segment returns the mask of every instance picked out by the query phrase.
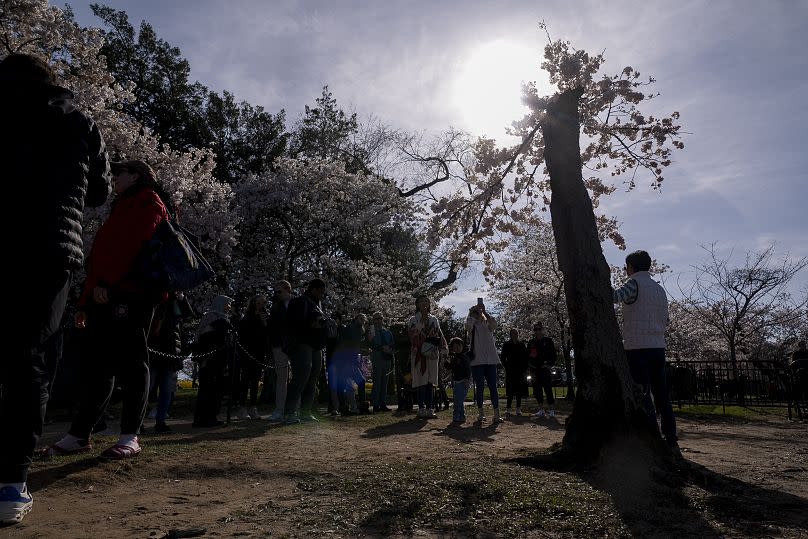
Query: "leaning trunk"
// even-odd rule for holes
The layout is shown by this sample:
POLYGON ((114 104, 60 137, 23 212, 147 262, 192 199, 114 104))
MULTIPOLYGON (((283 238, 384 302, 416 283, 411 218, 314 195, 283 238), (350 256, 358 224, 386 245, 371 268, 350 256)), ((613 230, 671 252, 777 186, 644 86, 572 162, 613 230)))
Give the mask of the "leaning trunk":
POLYGON ((543 128, 546 164, 550 175, 552 194, 550 209, 559 265, 564 277, 566 300, 569 314, 572 345, 575 355, 578 390, 563 442, 564 449, 574 454, 577 459, 588 460, 596 457, 604 446, 617 437, 640 434, 642 438, 650 440, 648 423, 635 395, 636 389, 631 379, 613 306, 609 267, 604 257, 598 234, 592 203, 583 182, 580 159, 578 104, 583 92, 579 89, 566 92, 555 97, 549 106, 543 128))

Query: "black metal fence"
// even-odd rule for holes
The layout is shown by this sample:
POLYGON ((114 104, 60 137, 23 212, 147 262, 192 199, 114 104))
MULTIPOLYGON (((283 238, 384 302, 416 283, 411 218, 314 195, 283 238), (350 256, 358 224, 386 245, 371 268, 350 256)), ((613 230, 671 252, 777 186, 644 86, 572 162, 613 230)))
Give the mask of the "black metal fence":
POLYGON ((688 361, 681 360, 669 362, 667 375, 672 401, 675 405, 738 405, 756 407, 788 407, 790 416, 793 408, 800 417, 806 409, 806 400, 808 396, 805 373, 794 371, 785 364, 777 362, 745 360, 733 362, 726 360, 704 360, 688 361))

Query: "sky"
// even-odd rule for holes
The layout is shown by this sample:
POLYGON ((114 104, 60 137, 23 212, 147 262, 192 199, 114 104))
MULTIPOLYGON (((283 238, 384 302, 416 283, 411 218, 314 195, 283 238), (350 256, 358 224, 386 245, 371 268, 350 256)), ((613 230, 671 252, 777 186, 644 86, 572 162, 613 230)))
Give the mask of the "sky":
MULTIPOLYGON (((655 79, 659 96, 642 108, 647 115, 680 111, 686 149, 675 153, 661 192, 653 191, 642 179, 631 193, 621 188, 601 204, 603 212, 618 217, 629 251, 643 249, 672 269, 667 282, 692 279, 692 266, 706 259, 700 244, 717 243, 721 252, 739 255, 777 241, 777 252, 796 258, 808 255, 808 153, 805 148, 808 125, 808 0, 623 1, 511 0, 494 1, 338 1, 108 0, 107 5, 126 11, 136 26, 145 18, 162 38, 179 47, 192 66, 191 77, 216 90, 224 90, 272 112, 285 108, 290 124, 327 84, 339 103, 400 129, 437 133, 451 126, 504 140, 504 127, 523 114, 518 95, 521 81, 530 80, 551 92, 540 66, 546 36, 538 25, 543 19, 552 38, 568 40, 577 48, 606 55, 603 73, 618 73, 626 64, 655 79)), ((478 270, 471 269, 443 304, 462 311, 474 302, 483 283, 478 270)), ((70 2, 81 24, 98 26, 86 2, 70 2)), ((626 254, 607 244, 604 249, 608 263, 621 266, 626 254)), ((791 288, 796 291, 808 286, 808 271, 803 272, 791 288)))

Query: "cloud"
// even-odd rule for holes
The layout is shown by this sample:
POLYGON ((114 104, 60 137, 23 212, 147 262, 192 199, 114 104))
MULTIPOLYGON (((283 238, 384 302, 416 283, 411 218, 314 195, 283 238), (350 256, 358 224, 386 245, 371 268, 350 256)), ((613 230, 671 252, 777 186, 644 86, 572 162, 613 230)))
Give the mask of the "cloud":
MULTIPOLYGON (((564 38, 593 53, 605 51, 605 72, 617 72, 626 64, 655 77, 660 94, 643 107, 655 115, 680 111, 687 149, 674 155, 674 164, 666 172, 662 195, 650 191, 642 178, 633 193, 617 193, 603 202, 602 210, 618 217, 630 246, 656 248, 673 267, 686 268, 699 258, 698 242, 722 241, 749 250, 775 238, 784 250, 805 253, 808 154, 804 149, 808 110, 803 104, 808 91, 808 58, 803 49, 808 2, 740 0, 736 2, 641 2, 562 1, 438 2, 415 0, 406 2, 312 1, 262 2, 124 0, 108 4, 127 11, 135 23, 144 18, 153 24, 159 35, 180 48, 191 63, 193 77, 217 90, 226 89, 273 112, 284 107, 291 122, 319 95, 323 84, 329 84, 339 102, 402 129, 437 132, 451 125, 469 127, 461 106, 454 102, 455 78, 475 45, 499 39, 536 50, 536 78, 545 40, 536 23, 545 19, 553 38, 564 38)), ((80 23, 96 24, 86 1, 73 3, 80 23)), ((466 289, 449 297, 461 303, 474 302, 477 293, 466 289)), ((608 260, 621 261, 625 254, 607 247, 608 260)), ((472 275, 462 287, 481 286, 482 278, 472 275)), ((496 81, 497 70, 479 75, 496 81)))

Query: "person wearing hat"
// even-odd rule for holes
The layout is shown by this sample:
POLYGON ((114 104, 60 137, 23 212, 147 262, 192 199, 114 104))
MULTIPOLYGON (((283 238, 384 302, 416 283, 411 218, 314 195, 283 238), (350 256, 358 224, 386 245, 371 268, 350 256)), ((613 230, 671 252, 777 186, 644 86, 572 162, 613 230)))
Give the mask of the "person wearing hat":
POLYGON ((73 275, 83 264, 82 228, 85 208, 101 206, 106 202, 111 190, 108 159, 103 139, 96 124, 73 105, 73 93, 58 86, 56 74, 46 62, 33 56, 13 53, 6 56, 0 63, 0 137, 0 158, 3 168, 4 198, 18 210, 6 213, 5 250, 13 277, 9 304, 14 305, 15 315, 8 318, 6 333, 11 341, 10 353, 0 361, 0 424, 3 440, 0 446, 0 524, 19 523, 34 505, 26 484, 28 471, 42 428, 49 396, 49 387, 55 366, 47 360, 64 313, 73 275))
POLYGON ((145 413, 149 384, 149 364, 147 338, 155 306, 167 299, 167 291, 148 289, 132 271, 138 256, 161 222, 169 219, 168 198, 156 182, 156 175, 148 164, 139 159, 111 163, 115 196, 109 216, 97 232, 87 264, 87 275, 75 318, 76 327, 85 331, 86 346, 82 360, 83 379, 85 384, 79 409, 67 434, 45 452, 49 455, 71 454, 91 450, 90 435, 93 427, 105 412, 115 384, 123 388, 120 436, 117 442, 102 453, 102 458, 121 459, 137 455, 141 450, 137 435, 145 413))
POLYGON ((542 322, 537 322, 533 327, 533 336, 527 345, 528 363, 534 395, 539 406, 538 410, 533 416, 541 419, 547 415, 551 418, 555 417, 554 405, 555 401, 552 388, 552 376, 549 368, 555 364, 557 357, 556 349, 553 340, 546 336, 542 322), (543 401, 542 390, 546 397, 549 410, 545 412, 543 401))

